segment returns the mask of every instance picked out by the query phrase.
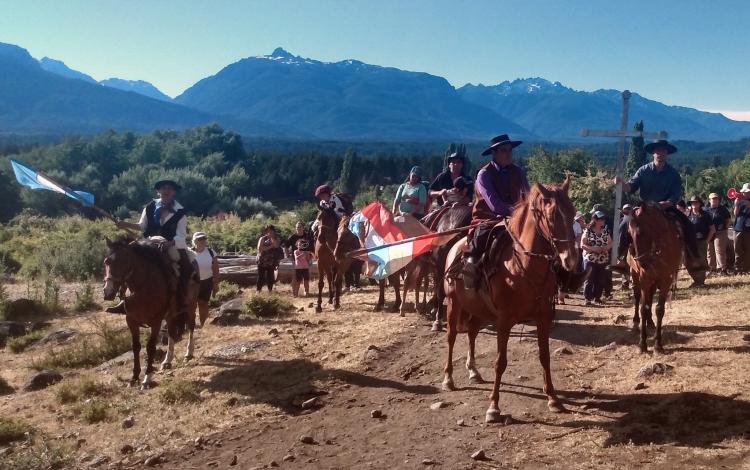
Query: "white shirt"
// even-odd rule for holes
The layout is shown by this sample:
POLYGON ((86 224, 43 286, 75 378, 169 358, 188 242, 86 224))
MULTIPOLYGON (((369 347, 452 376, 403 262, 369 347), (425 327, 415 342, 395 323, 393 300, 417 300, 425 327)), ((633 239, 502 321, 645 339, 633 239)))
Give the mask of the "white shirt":
MULTIPOLYGON (((178 221, 174 238, 175 248, 178 249, 187 249, 186 239, 187 223, 187 217, 184 217, 178 221)), ((141 228, 142 231, 145 231, 148 223, 148 216, 146 213, 146 208, 144 207, 138 224, 141 228)), ((162 226, 175 215, 169 211, 166 216, 160 222, 162 226)), ((177 211, 184 208, 178 201, 174 201, 173 210, 177 211)), ((159 203, 161 199, 155 199, 154 202, 159 203)))
POLYGON ((319 204, 321 208, 327 208, 332 207, 338 218, 340 219, 346 215, 346 212, 343 203, 339 197, 333 194, 330 199, 327 203, 321 200, 319 204))
POLYGON ((201 252, 196 251, 198 250, 190 249, 195 259, 199 269, 200 280, 210 279, 213 275, 212 267, 213 259, 210 252, 207 247, 201 252))

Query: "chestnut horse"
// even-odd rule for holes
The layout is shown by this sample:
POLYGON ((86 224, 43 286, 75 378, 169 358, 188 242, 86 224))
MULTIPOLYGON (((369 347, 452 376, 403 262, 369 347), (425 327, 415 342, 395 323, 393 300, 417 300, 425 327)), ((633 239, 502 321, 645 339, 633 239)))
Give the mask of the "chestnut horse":
POLYGON ((665 311, 665 304, 670 290, 674 284, 682 257, 683 247, 676 225, 658 205, 651 203, 644 203, 635 209, 628 230, 632 240, 627 258, 633 282, 634 304, 633 327, 637 328, 640 320, 640 352, 647 353, 647 327, 653 325, 651 310, 653 299, 658 288, 659 294, 656 307, 656 328, 654 350, 663 353, 662 336, 662 322, 665 311))
POLYGON ((318 296, 316 308, 316 312, 322 312, 322 293, 326 279, 328 280, 329 292, 329 304, 333 304, 335 309, 339 309, 341 292, 344 276, 352 260, 345 255, 349 252, 359 248, 359 242, 356 236, 349 231, 348 227, 349 217, 344 217, 339 221, 333 209, 327 208, 320 208, 316 219, 318 223, 317 233, 315 241, 315 255, 317 259, 318 275, 318 296))
MULTIPOLYGON (((125 299, 126 321, 131 334, 134 363, 131 385, 138 383, 141 370, 140 363, 140 327, 150 327, 150 333, 146 347, 147 357, 145 374, 142 384, 144 389, 152 384, 153 364, 157 341, 161 328, 162 322, 165 318, 171 351, 173 343, 180 340, 189 320, 182 315, 177 314, 175 296, 177 279, 170 262, 158 247, 147 240, 134 241, 128 237, 114 242, 107 241, 108 253, 104 260, 105 271, 104 300, 114 300, 117 294, 127 289, 131 292, 125 299)), ((195 282, 190 281, 187 295, 190 303, 198 293, 195 282)), ((188 351, 192 350, 192 345, 188 345, 188 351)), ((165 363, 170 359, 168 353, 165 363)))
POLYGON ((577 250, 572 226, 575 210, 568 196, 570 181, 569 176, 562 185, 534 186, 515 207, 511 217, 497 225, 499 230, 504 222, 507 232, 506 243, 489 249, 484 263, 486 286, 477 291, 469 291, 464 287, 462 279, 453 279, 454 263, 464 250, 467 243, 465 238, 458 241, 447 255, 444 286, 447 298, 447 330, 448 350, 443 386, 443 390, 454 390, 453 373, 453 348, 458 331, 469 333, 469 351, 466 364, 471 382, 483 382, 475 364, 475 340, 480 329, 487 323, 493 323, 497 331, 497 359, 495 365, 495 378, 485 422, 498 422, 501 417, 498 406, 500 382, 507 365, 507 345, 511 329, 517 322, 536 320, 540 363, 544 370, 544 391, 548 398, 548 406, 551 411, 565 411, 554 390, 550 371, 549 334, 554 312, 554 300, 557 290, 554 269, 555 260, 559 259, 565 269, 573 271, 577 260, 577 250))

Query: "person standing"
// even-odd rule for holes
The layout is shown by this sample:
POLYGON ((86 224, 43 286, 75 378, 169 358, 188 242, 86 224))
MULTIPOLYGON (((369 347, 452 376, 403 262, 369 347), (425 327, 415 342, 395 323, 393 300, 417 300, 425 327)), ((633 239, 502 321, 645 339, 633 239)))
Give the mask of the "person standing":
POLYGON ((581 240, 583 231, 586 224, 584 216, 580 211, 577 211, 574 218, 573 229, 576 246, 578 254, 578 260, 576 266, 576 272, 583 272, 583 257, 581 251, 581 240))
POLYGON ((209 309, 209 302, 212 295, 218 290, 219 276, 219 267, 215 252, 208 245, 207 235, 203 232, 194 232, 192 239, 193 248, 190 250, 197 264, 200 279, 199 290, 197 298, 197 306, 199 314, 200 325, 203 326, 208 317, 209 309))
MULTIPOLYGON (((300 240, 305 242, 303 250, 312 251, 313 244, 313 240, 309 233, 305 229, 304 224, 300 221, 298 221, 295 226, 295 230, 293 234, 289 236, 285 243, 286 257, 291 259, 293 263, 294 269, 297 269, 295 253, 299 246, 298 244, 300 240)), ((292 280, 292 291, 295 297, 299 290, 301 280, 297 277, 296 270, 292 280)), ((307 267, 307 282, 309 285, 309 264, 307 267)))
POLYGON ((584 289, 585 305, 589 306, 595 303, 599 305, 603 304, 601 297, 604 292, 607 271, 606 268, 609 263, 610 251, 612 244, 612 239, 609 232, 606 227, 606 215, 601 211, 596 211, 592 216, 592 220, 582 234, 581 245, 583 249, 584 263, 584 269, 591 267, 591 271, 587 279, 584 284, 584 289))
POLYGON ((310 268, 313 258, 313 253, 310 251, 309 242, 303 238, 297 239, 297 246, 293 253, 295 273, 292 286, 293 290, 293 296, 298 298, 299 292, 300 282, 303 282, 305 297, 309 297, 309 290, 310 268))
POLYGON ((708 240, 708 261, 711 271, 717 271, 725 276, 728 272, 727 256, 728 242, 729 244, 728 230, 731 218, 730 212, 721 202, 720 196, 716 193, 709 194, 709 206, 708 211, 711 216, 715 230, 715 234, 713 238, 708 240))
POLYGON ((267 225, 264 229, 257 246, 258 253, 257 270, 257 279, 256 286, 257 292, 261 292, 263 285, 267 286, 268 292, 272 292, 275 281, 275 272, 279 262, 278 251, 280 247, 280 241, 273 225, 267 225))
MULTIPOLYGON (((187 235, 187 217, 185 208, 174 197, 182 188, 177 182, 167 179, 155 182, 154 188, 159 196, 144 207, 139 222, 136 224, 118 220, 116 224, 118 228, 141 231, 144 238, 161 237, 166 240, 167 252, 172 261, 177 263, 179 268, 176 290, 176 314, 187 314, 189 307, 187 303, 187 291, 189 279, 193 272, 193 266, 188 256, 186 240, 187 235)), ((106 309, 107 312, 125 314, 123 301, 117 305, 106 309)))
POLYGON ((421 181, 422 171, 419 166, 415 166, 411 169, 406 181, 400 185, 393 203, 393 213, 397 215, 400 214, 410 214, 419 220, 424 216, 424 211, 427 199, 427 190, 421 181))
POLYGON ((735 232, 735 239, 734 243, 735 253, 735 269, 738 274, 745 274, 750 272, 750 183, 745 183, 735 198, 734 207, 735 222, 733 228, 735 232))
POLYGON ((693 196, 689 201, 691 208, 689 219, 693 226, 693 232, 695 237, 698 250, 698 255, 694 269, 688 271, 694 282, 690 287, 705 287, 706 272, 708 268, 707 254, 708 246, 708 240, 712 239, 715 233, 715 228, 710 214, 703 210, 703 202, 701 198, 697 196, 693 196))
MULTIPOLYGON (((516 203, 529 193, 530 187, 525 172, 519 167, 513 163, 513 149, 521 145, 523 141, 514 141, 506 134, 502 134, 491 139, 489 147, 483 151, 482 156, 492 155, 492 160, 479 170, 475 183, 476 199, 472 213, 472 224, 491 221, 499 222, 502 218, 510 216, 516 203)), ((469 236, 470 241, 464 254, 465 263, 463 271, 464 283, 467 289, 477 289, 479 284, 480 262, 486 248, 493 225, 488 223, 478 226, 469 236)))

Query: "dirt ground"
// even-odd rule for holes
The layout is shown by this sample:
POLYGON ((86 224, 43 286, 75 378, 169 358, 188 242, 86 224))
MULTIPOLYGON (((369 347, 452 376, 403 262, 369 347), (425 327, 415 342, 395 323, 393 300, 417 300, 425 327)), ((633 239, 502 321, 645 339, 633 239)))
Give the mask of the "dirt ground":
MULTIPOLYGON (((107 399, 112 418, 105 422, 87 425, 55 400, 55 388, 0 397, 0 414, 25 420, 75 456, 75 466, 85 468, 98 458, 104 468, 141 468, 148 457, 159 456, 158 469, 242 468, 438 468, 461 469, 510 468, 750 468, 750 277, 709 278, 709 289, 688 291, 686 279, 681 279, 677 297, 666 309, 665 355, 641 355, 628 321, 632 314, 626 296, 621 292, 604 308, 584 307, 580 296, 573 296, 559 310, 552 333, 551 350, 567 347, 573 354, 553 353, 552 366, 554 383, 569 412, 555 415, 547 411, 533 325, 516 326, 509 347, 509 363, 501 389, 501 411, 509 416, 506 424, 484 424, 491 383, 472 385, 464 368, 466 337, 458 337, 455 376, 457 392, 442 392, 440 386, 446 351, 444 332, 431 333, 429 321, 418 314, 374 313, 375 287, 344 296, 342 309, 315 314, 310 299, 294 300, 299 311, 290 318, 248 322, 230 328, 208 325, 196 333, 196 359, 183 363, 184 343, 178 344, 175 369, 156 374, 157 387, 146 391, 126 387, 132 364, 62 372, 69 381, 81 376, 116 385, 117 393, 107 399), (201 400, 196 404, 166 405, 159 398, 159 390, 176 381, 190 381, 199 385, 201 400), (641 367, 657 361, 674 367, 665 374, 636 378, 641 367), (134 417, 135 426, 124 430, 121 424, 126 415, 134 417), (301 403, 316 396, 317 404, 305 410, 301 403), (486 459, 473 461, 471 455, 481 448, 486 459), (119 450, 128 443, 136 451, 123 455, 119 450)), ((18 389, 32 372, 28 367, 35 356, 46 353, 42 347, 18 354, 0 350, 1 375, 18 389)), ((485 380, 492 380, 496 341, 491 331, 481 332, 477 349, 478 366, 485 380)), ((70 327, 85 331, 98 322, 124 323, 123 318, 101 313, 55 318, 53 327, 70 327)), ((10 294, 23 295, 18 287, 10 294)))

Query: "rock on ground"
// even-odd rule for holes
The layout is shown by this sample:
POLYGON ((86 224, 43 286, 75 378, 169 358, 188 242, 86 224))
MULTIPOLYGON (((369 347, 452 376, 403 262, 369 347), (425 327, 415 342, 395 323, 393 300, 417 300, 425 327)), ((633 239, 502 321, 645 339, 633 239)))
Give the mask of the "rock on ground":
POLYGON ((58 371, 52 370, 43 370, 31 376, 22 389, 25 391, 34 391, 43 389, 62 380, 63 376, 58 371))

